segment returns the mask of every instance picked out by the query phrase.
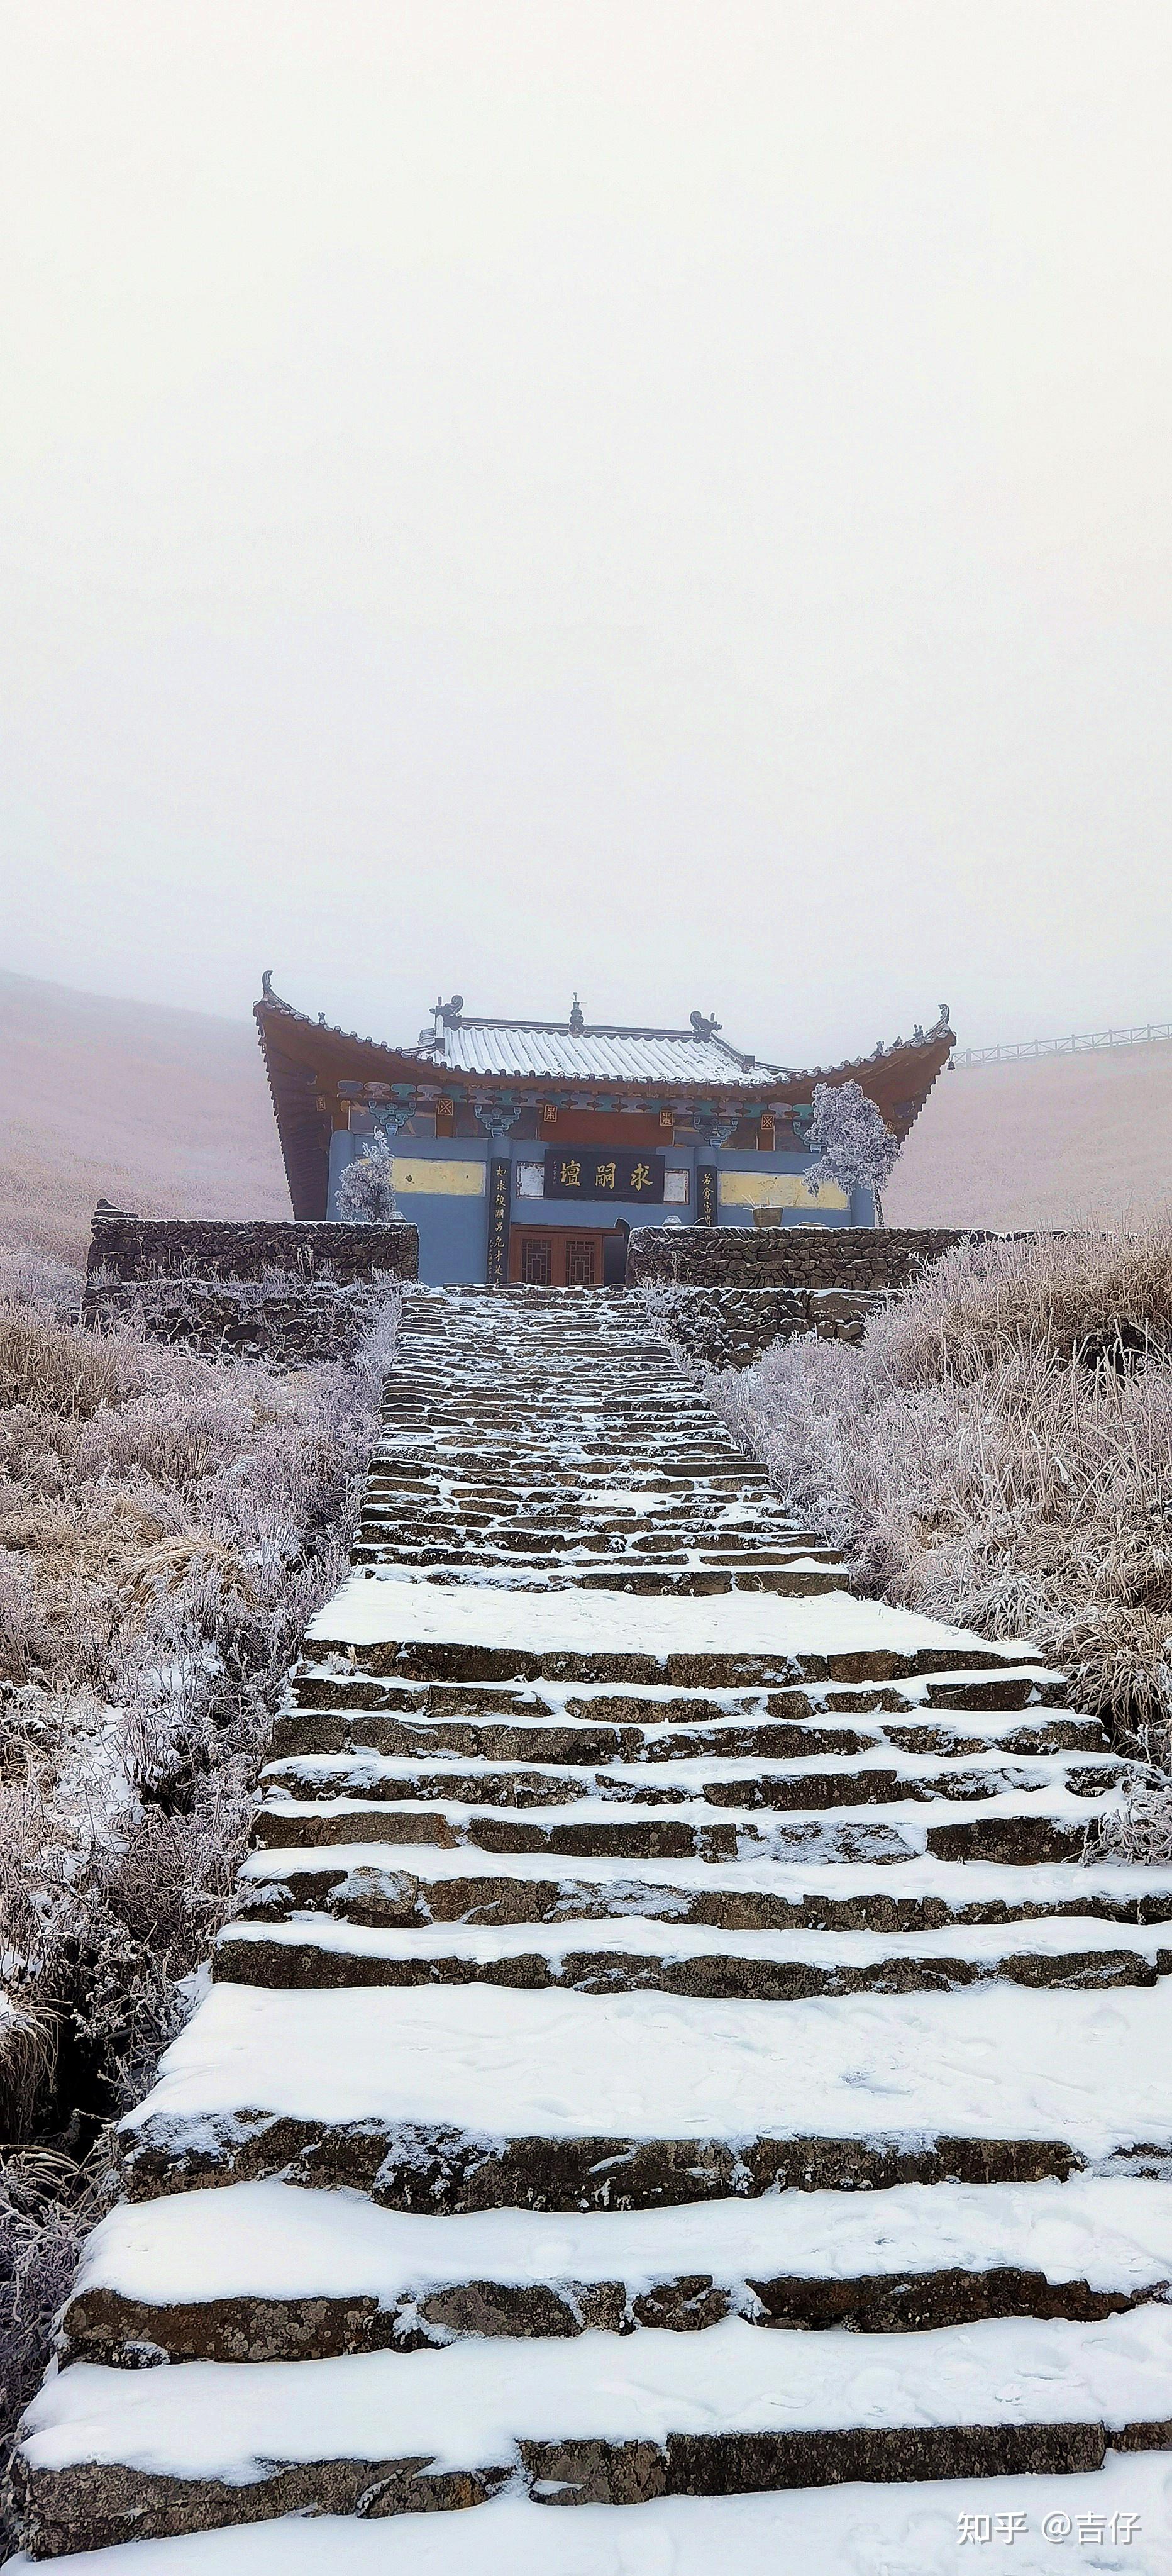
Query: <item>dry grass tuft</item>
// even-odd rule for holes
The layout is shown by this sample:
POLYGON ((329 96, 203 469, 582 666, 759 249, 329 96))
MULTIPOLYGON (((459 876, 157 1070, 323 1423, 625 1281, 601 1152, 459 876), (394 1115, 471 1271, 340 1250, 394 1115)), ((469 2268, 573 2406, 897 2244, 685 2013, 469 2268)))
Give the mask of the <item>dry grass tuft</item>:
POLYGON ((804 1337, 771 1349, 754 1370, 712 1381, 720 1408, 800 1515, 842 1546, 858 1588, 1000 1638, 1021 1636, 1068 1669, 1079 1704, 1111 1721, 1119 1742, 1169 1762, 1172 1702, 1172 1236, 1163 1228, 1140 1240, 1079 1238, 954 1249, 895 1306, 871 1325, 861 1350, 804 1337))
POLYGON ((134 1322, 83 1334, 59 1266, 30 1260, 0 1267, 0 1907, 5 1995, 0 1994, 0 2135, 21 2142, 0 2186, 0 2373, 12 2412, 43 2363, 52 2311, 67 2283, 88 2209, 90 2159, 105 2122, 138 2097, 187 2006, 182 1984, 199 1968, 228 1905, 250 1813, 251 1786, 276 1699, 306 1620, 342 1579, 401 1302, 396 1291, 382 1306, 353 1366, 329 1364, 280 1375, 254 1359, 227 1365, 151 1342, 134 1322))

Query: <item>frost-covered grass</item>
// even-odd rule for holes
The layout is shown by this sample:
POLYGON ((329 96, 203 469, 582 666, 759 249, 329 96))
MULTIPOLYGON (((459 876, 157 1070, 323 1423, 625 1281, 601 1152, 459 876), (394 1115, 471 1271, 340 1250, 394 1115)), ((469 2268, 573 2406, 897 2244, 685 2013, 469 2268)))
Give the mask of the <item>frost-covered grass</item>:
POLYGON ((132 1322, 98 1334, 77 1327, 78 1277, 34 1255, 0 1255, 0 1912, 4 2001, 0 2009, 0 2137, 16 2144, 0 2189, 0 2381, 10 2417, 43 2365, 47 2323, 99 2185, 103 2122, 137 2097, 186 2007, 181 1985, 205 1959, 243 1849, 249 1790, 275 1696, 306 1620, 341 1581, 398 1314, 398 1295, 387 1297, 354 1362, 280 1374, 253 1360, 226 1367, 152 1341, 132 1322))
POLYGON ((1172 1230, 1158 1229, 1138 1238, 1077 1236, 958 1248, 934 1265, 897 1305, 870 1323, 861 1349, 804 1336, 773 1348, 753 1369, 709 1381, 719 1408, 799 1515, 844 1549, 853 1583, 862 1591, 995 1637, 1024 1636, 1068 1671, 1078 1704, 1105 1717, 1119 1740, 1168 1765, 1172 1756, 1172 1230))

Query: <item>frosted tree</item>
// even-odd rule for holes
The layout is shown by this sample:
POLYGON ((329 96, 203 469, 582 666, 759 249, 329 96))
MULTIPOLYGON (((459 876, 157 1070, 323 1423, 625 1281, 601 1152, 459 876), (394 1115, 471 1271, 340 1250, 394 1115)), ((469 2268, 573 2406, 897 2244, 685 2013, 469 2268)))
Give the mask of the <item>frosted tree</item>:
POLYGON ((877 1223, 883 1225, 882 1190, 900 1152, 900 1141, 886 1128, 880 1112, 854 1079, 835 1085, 818 1084, 813 1092, 814 1114, 807 1141, 818 1160, 804 1177, 815 1194, 823 1184, 836 1184, 848 1194, 858 1186, 872 1193, 877 1223))
POLYGON ((378 1135, 364 1145, 362 1153, 349 1164, 338 1185, 336 1196, 337 1215, 341 1220, 363 1222, 387 1222, 396 1218, 397 1210, 393 1182, 393 1157, 385 1136, 378 1135))

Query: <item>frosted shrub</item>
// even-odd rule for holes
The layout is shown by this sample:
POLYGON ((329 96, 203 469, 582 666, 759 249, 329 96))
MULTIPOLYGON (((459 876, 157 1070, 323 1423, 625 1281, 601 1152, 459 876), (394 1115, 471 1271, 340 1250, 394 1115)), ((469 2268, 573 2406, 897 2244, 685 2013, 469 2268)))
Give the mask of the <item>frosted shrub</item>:
POLYGON ((711 1381, 719 1408, 799 1516, 841 1546, 858 1588, 1000 1638, 1022 1636, 1066 1667, 1081 1705, 1110 1719, 1121 1740, 1167 1761, 1172 1720, 1172 1238, 1164 1231, 1140 1240, 1076 1238, 955 1248, 903 1298, 872 1323, 861 1349, 802 1337, 774 1347, 752 1371, 711 1381))
POLYGON ((0 1246, 0 1303, 8 1305, 30 1304, 62 1318, 76 1318, 83 1286, 82 1273, 50 1254, 29 1246, 0 1246))
POLYGON ((901 1150, 900 1141, 886 1126, 879 1110, 854 1079, 837 1084, 817 1084, 813 1094, 813 1118, 805 1141, 818 1159, 804 1177, 815 1195, 824 1184, 836 1185, 849 1197, 854 1188, 865 1188, 873 1198, 877 1223, 882 1224, 882 1191, 901 1150))
POLYGON ((1142 1788, 1132 1796, 1122 1814, 1106 1817, 1100 1830, 1102 1845, 1111 1857, 1167 1869, 1172 1863, 1172 1788, 1163 1785, 1142 1788))
POLYGON ((51 2138, 0 2192, 0 2381, 9 2418, 44 2363, 49 2320, 71 2272, 93 2148, 107 2120, 140 2095, 185 2006, 179 1983, 198 1968, 227 1909, 248 1826, 251 1788, 273 1707, 306 1621, 342 1578, 402 1301, 397 1288, 385 1298, 352 1366, 331 1363, 280 1376, 255 1360, 226 1366, 151 1341, 132 1323, 93 1334, 64 1319, 55 1284, 27 1271, 0 1283, 0 1914, 8 2003, 0 1994, 0 2134, 27 2143, 51 2138))
POLYGON ((99 2216, 104 2198, 104 2173, 60 2155, 31 2154, 10 2158, 0 2176, 0 2401, 13 2422, 35 2392, 45 2366, 46 2326, 67 2297, 86 2234, 99 2216))
POLYGON ((376 1135, 349 1165, 338 1184, 335 1201, 338 1217, 344 1221, 385 1222, 393 1220, 397 1212, 393 1180, 393 1159, 390 1147, 383 1136, 376 1135))

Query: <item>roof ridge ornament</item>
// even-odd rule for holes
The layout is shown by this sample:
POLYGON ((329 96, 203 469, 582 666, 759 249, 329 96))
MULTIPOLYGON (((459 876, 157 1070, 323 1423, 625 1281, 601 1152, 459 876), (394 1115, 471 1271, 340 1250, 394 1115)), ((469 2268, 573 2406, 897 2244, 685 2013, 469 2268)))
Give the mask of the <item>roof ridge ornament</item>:
POLYGON ((723 1026, 714 1015, 705 1015, 695 1009, 690 1012, 690 1024, 695 1037, 702 1041, 711 1040, 723 1026))
POLYGON ((570 1034, 579 1035, 585 1031, 586 1023, 576 990, 573 995, 571 1010, 568 1023, 568 1030, 570 1034))

